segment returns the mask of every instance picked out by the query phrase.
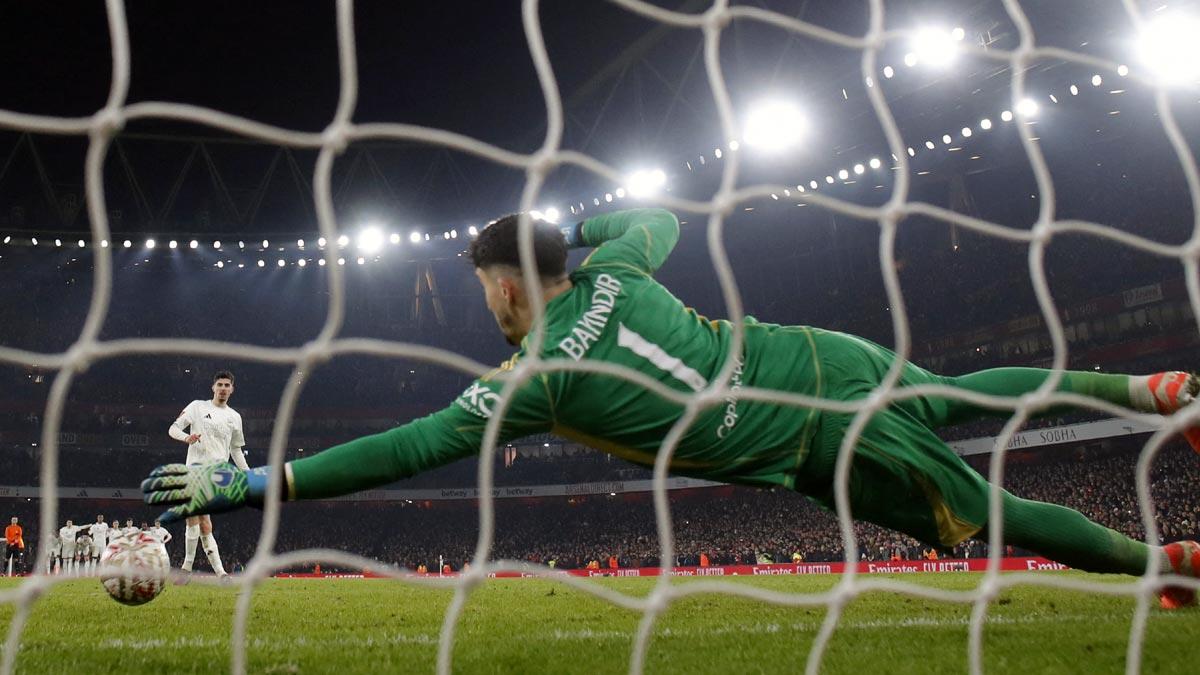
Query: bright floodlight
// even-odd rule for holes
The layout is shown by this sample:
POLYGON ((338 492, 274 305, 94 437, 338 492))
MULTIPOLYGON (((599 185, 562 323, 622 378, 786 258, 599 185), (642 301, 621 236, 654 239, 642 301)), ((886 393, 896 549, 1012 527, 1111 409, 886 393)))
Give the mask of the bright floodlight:
MULTIPOLYGON (((643 197, 655 194, 666 185, 666 173, 661 169, 653 169, 651 170, 638 170, 629 175, 625 182, 628 187, 628 193, 635 197, 643 197)), ((611 201, 610 195, 605 194, 606 201, 611 201)))
POLYGON ((784 101, 773 101, 758 104, 752 107, 746 119, 743 137, 748 145, 762 151, 772 152, 785 150, 797 144, 805 134, 807 125, 799 108, 794 104, 784 101))
POLYGON ((1031 117, 1037 114, 1039 107, 1037 103, 1034 100, 1026 98, 1018 102, 1016 106, 1016 112, 1023 117, 1031 117))
POLYGON ((926 148, 930 150, 934 150, 936 147, 932 140, 927 140, 925 143, 926 148))
POLYGON ((265 240, 262 240, 262 248, 264 249, 269 248, 269 242, 267 239, 263 239, 265 240))
POLYGON ((421 235, 415 231, 410 234, 410 242, 417 243, 421 240, 421 235))
POLYGON ((287 264, 286 263, 283 259, 279 259, 277 262, 277 266, 279 267, 283 267, 287 264))
POLYGON ((849 177, 849 172, 845 169, 841 169, 838 173, 838 178, 842 180, 847 180, 849 177))
POLYGON ((86 242, 82 239, 79 239, 77 243, 79 248, 83 248, 86 246, 86 242))
POLYGON ((218 268, 222 268, 224 267, 224 263, 223 261, 219 261, 214 265, 218 268))
POLYGON ((992 123, 990 119, 985 118, 980 121, 980 128, 986 131, 992 129, 992 123))
POLYGON ((302 258, 297 261, 298 266, 303 267, 304 267, 308 264, 307 263, 306 259, 302 258))
POLYGON ((869 161, 869 166, 873 169, 877 169, 881 167, 881 161, 877 158, 871 158, 869 161))
MULTIPOLYGON (((127 239, 123 241, 123 247, 126 248, 130 248, 132 244, 133 243, 129 240, 127 239)), ((36 245, 36 240, 34 242, 36 245)))
POLYGON ((189 248, 193 249, 197 249, 199 244, 198 245, 198 241, 193 239, 189 241, 189 248))
POLYGON ((954 60, 958 52, 958 45, 953 32, 938 28, 926 28, 918 31, 913 42, 913 47, 916 53, 916 60, 922 63, 933 66, 944 66, 954 60))
MULTIPOLYGON (((36 237, 32 237, 31 240, 32 245, 37 246, 38 244, 38 240, 36 237)), ((127 248, 128 246, 128 241, 127 243, 127 248)))
POLYGON ((1013 117, 1012 112, 1008 110, 1004 110, 1001 114, 1001 119, 1006 122, 1012 121, 1013 117))
POLYGON ((860 175, 864 173, 865 169, 864 164, 856 164, 853 168, 854 173, 860 175))
POLYGON ((883 73, 884 77, 889 79, 893 77, 895 72, 892 66, 884 66, 883 73))
POLYGON ((214 249, 218 249, 217 250, 221 249, 222 245, 220 241, 216 240, 213 244, 214 249))
POLYGON ((378 252, 382 247, 384 243, 384 235, 378 227, 372 226, 363 230, 360 234, 357 240, 357 245, 359 249, 370 253, 378 252))
POLYGON ((964 127, 961 131, 963 137, 971 137, 973 133, 972 129, 969 127, 964 127))
POLYGON ((1098 74, 1094 74, 1091 80, 1091 84, 1095 87, 1099 87, 1103 82, 1103 78, 1098 74))
POLYGON ((170 249, 176 249, 178 245, 178 244, 176 240, 170 240, 168 245, 170 249))
POLYGON ((349 237, 343 234, 339 236, 337 242, 339 247, 343 247, 343 248, 349 244, 349 237))
POLYGON ((260 268, 265 267, 265 262, 262 260, 258 260, 257 262, 257 266, 260 267, 260 268))
POLYGON ((298 248, 304 248, 305 244, 305 243, 304 239, 299 239, 298 238, 297 243, 298 248))
POLYGON ((152 238, 146 240, 145 245, 146 249, 154 249, 156 246, 156 241, 152 238))
POLYGON ((468 233, 472 236, 477 236, 478 234, 478 230, 476 226, 473 225, 468 227, 468 233))
POLYGON ((389 236, 389 242, 394 245, 398 245, 401 241, 401 236, 397 233, 391 233, 389 236))

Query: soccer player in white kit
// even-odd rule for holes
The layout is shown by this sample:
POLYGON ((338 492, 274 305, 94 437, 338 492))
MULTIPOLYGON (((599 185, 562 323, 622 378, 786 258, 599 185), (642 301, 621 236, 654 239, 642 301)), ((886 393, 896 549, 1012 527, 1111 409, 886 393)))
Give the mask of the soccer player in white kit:
POLYGON ((62 573, 74 573, 75 569, 76 545, 76 536, 81 527, 73 525, 73 520, 67 519, 64 527, 60 528, 59 535, 61 545, 60 560, 61 558, 60 569, 62 573))
MULTIPOLYGON (((225 370, 215 373, 211 387, 213 395, 212 400, 197 400, 190 402, 168 430, 171 438, 188 444, 187 465, 205 465, 232 462, 241 469, 249 470, 242 449, 245 442, 241 416, 227 404, 234 390, 234 375, 225 370)), ((226 576, 213 533, 209 515, 187 518, 185 533, 185 558, 181 568, 191 573, 195 556, 196 544, 200 541, 212 568, 218 576, 226 576)))
POLYGON ((173 538, 169 531, 161 525, 161 521, 155 519, 154 523, 154 527, 149 529, 149 533, 165 545, 167 543, 173 538))
POLYGON ((94 569, 98 566, 99 560, 107 545, 109 528, 103 515, 96 515, 96 522, 92 524, 87 528, 92 541, 90 553, 90 568, 94 569))

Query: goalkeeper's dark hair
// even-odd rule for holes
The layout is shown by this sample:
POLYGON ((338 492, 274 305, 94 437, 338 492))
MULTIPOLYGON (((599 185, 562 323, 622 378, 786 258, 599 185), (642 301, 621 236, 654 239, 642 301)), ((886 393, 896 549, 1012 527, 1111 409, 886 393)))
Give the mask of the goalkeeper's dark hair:
MULTIPOLYGON (((519 214, 511 214, 500 218, 485 227, 469 245, 468 254, 476 268, 484 269, 497 265, 509 266, 519 270, 521 266, 518 244, 518 230, 519 214)), ((533 250, 535 267, 542 280, 558 280, 565 276, 567 256, 567 246, 563 235, 558 227, 534 220, 533 224, 533 250)))
POLYGON ((236 381, 232 372, 228 370, 220 370, 215 373, 213 377, 213 383, 215 383, 219 380, 224 379, 228 379, 232 385, 236 381))

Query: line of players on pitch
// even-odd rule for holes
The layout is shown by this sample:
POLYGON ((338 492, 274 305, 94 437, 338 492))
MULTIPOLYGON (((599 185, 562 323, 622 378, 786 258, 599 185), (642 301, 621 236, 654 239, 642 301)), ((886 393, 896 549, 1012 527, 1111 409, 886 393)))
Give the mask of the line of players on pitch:
POLYGON ((164 545, 171 540, 172 535, 156 520, 151 528, 144 521, 140 527, 134 525, 132 519, 126 519, 124 526, 120 526, 119 519, 114 519, 111 527, 102 515, 97 515, 96 522, 89 525, 76 525, 69 518, 56 535, 51 533, 47 544, 50 548, 47 564, 46 574, 84 575, 91 574, 97 569, 101 557, 108 543, 115 538, 142 532, 148 533, 164 545))

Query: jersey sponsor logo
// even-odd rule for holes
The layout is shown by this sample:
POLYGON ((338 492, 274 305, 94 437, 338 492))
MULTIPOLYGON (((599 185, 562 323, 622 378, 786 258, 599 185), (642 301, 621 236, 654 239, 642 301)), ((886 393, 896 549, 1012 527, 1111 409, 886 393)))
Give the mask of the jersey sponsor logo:
POLYGON ((738 393, 742 386, 742 378, 744 367, 742 360, 738 358, 732 375, 729 393, 726 398, 726 405, 721 424, 718 428, 716 434, 719 439, 724 439, 737 423, 739 416, 737 408, 739 398, 738 393))
POLYGON ((572 328, 571 335, 561 340, 558 346, 573 359, 577 361, 583 357, 593 343, 597 341, 605 328, 621 289, 621 282, 608 274, 599 274, 596 279, 596 285, 591 298, 591 306, 581 317, 572 328))
POLYGON ((491 417, 494 407, 499 401, 499 395, 478 382, 473 382, 469 388, 455 401, 458 405, 474 415, 487 419, 491 417))

